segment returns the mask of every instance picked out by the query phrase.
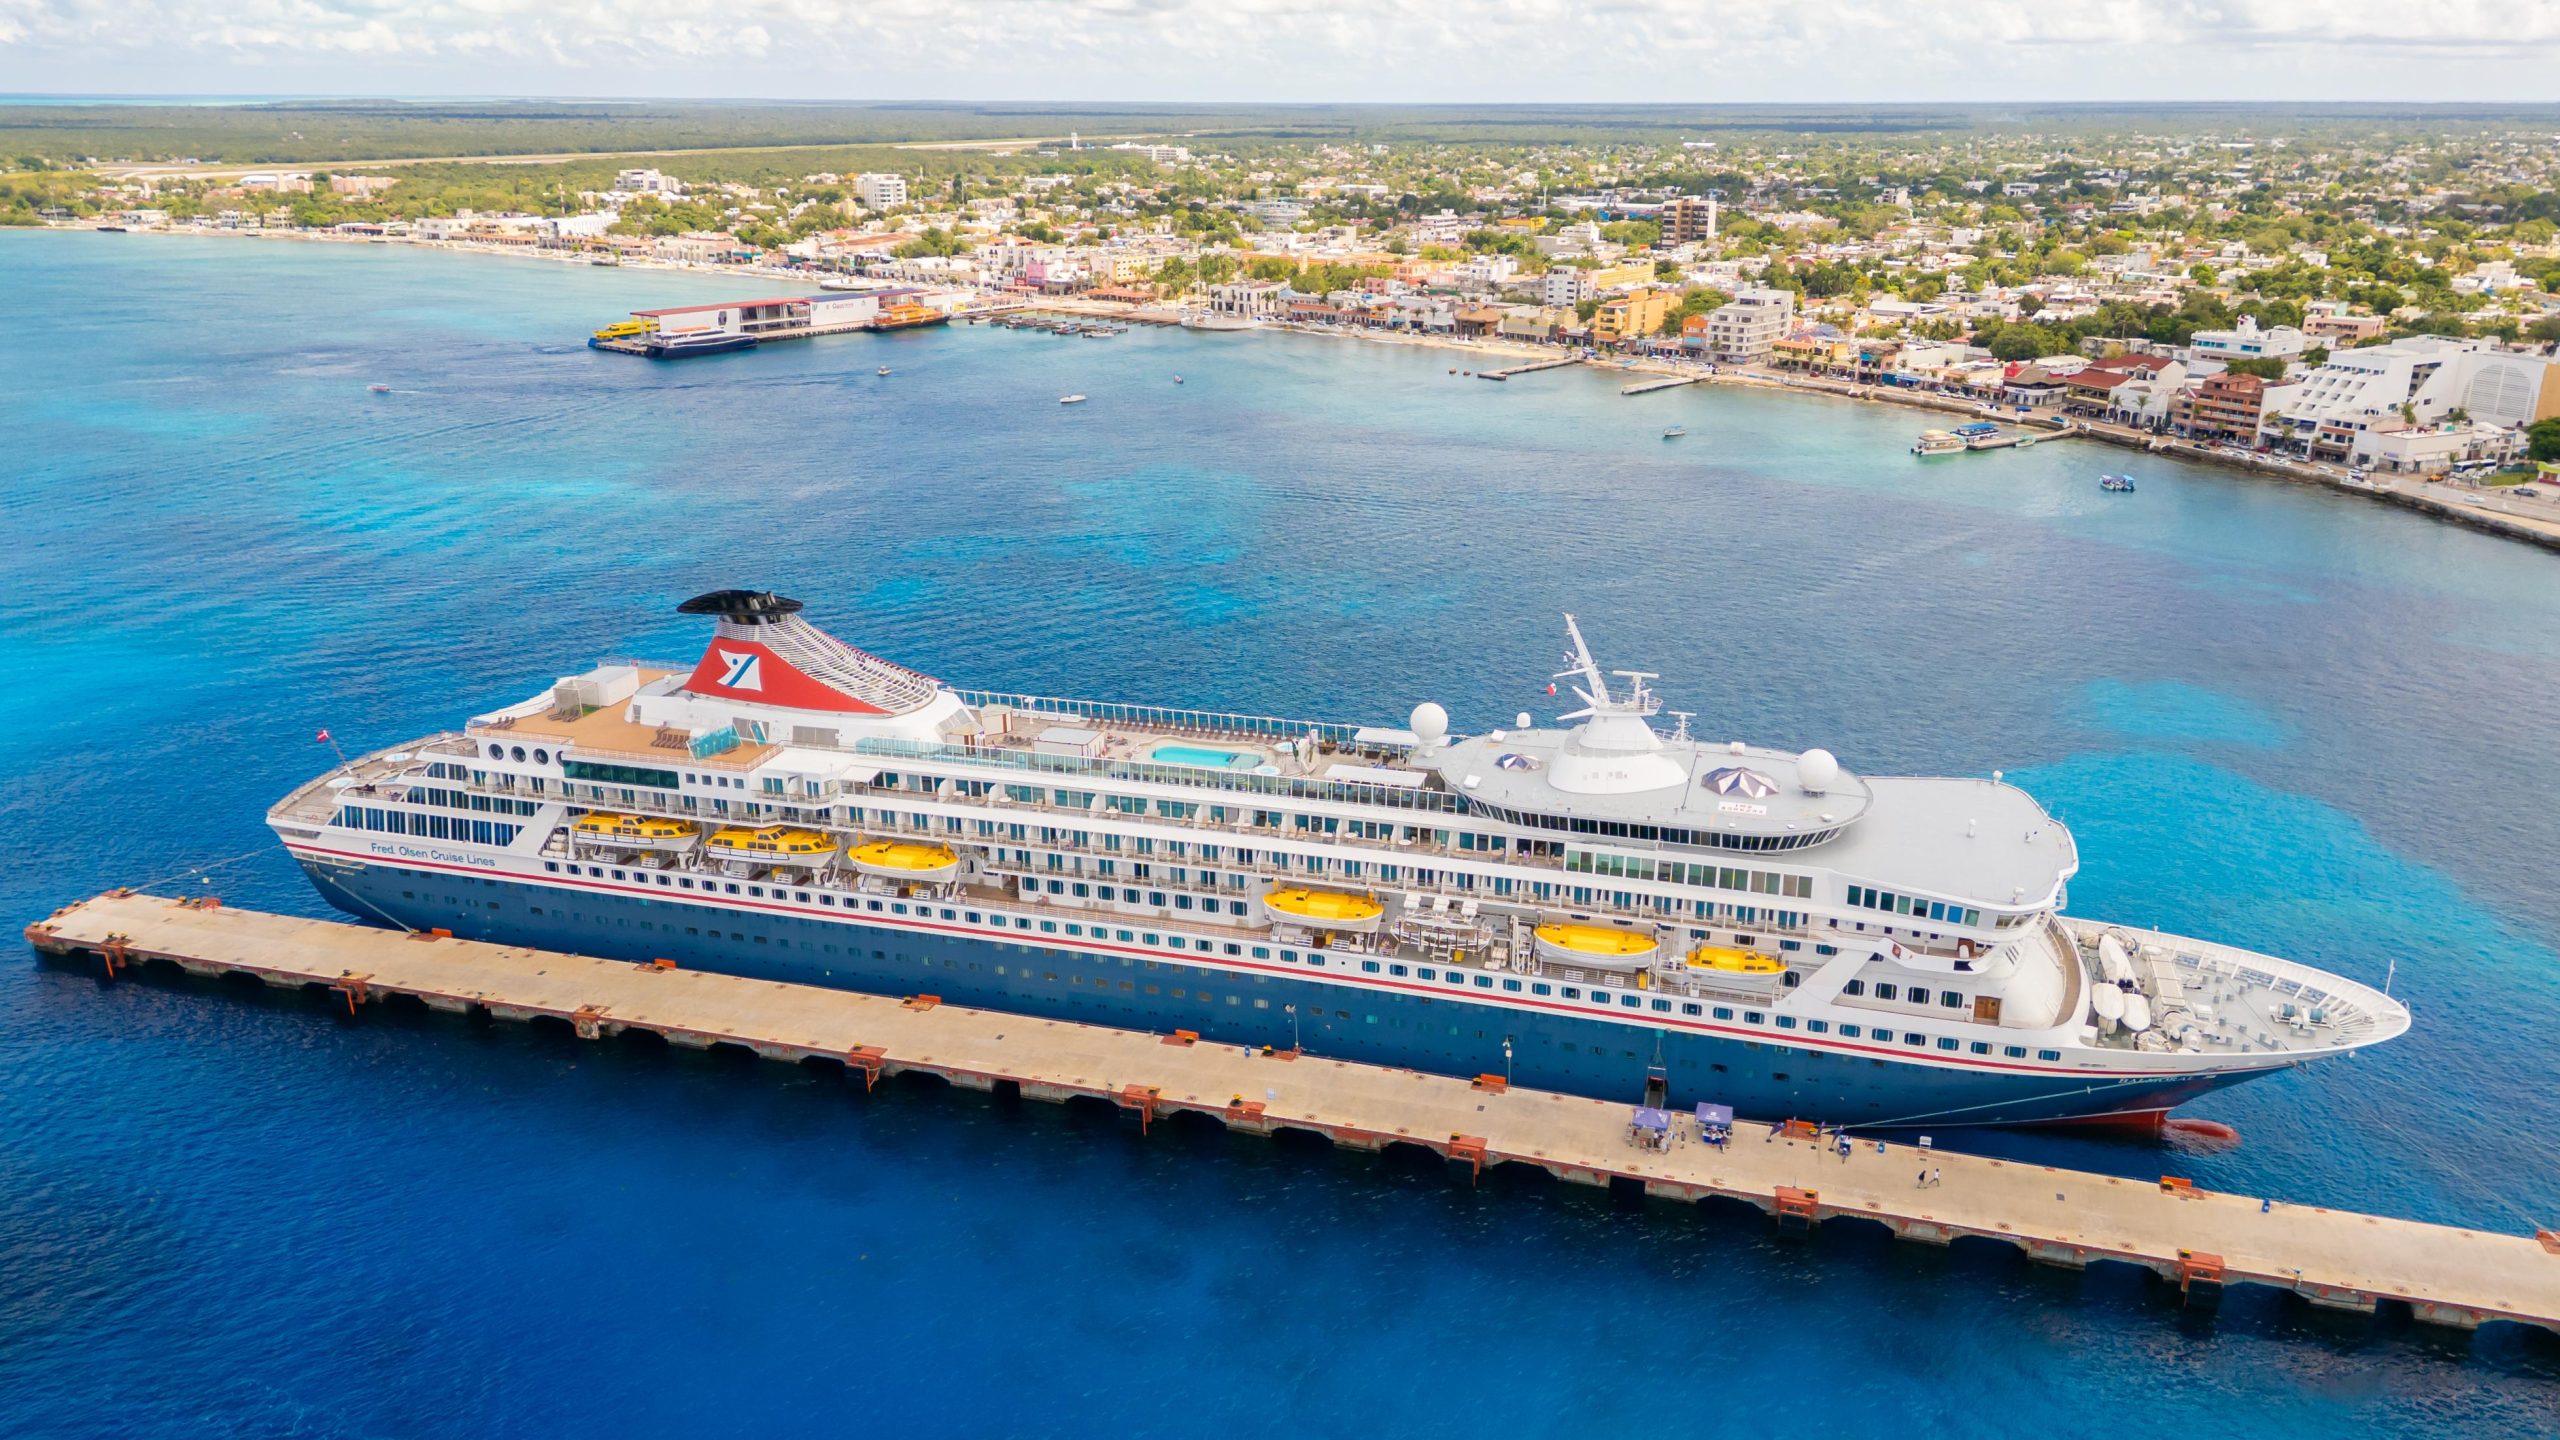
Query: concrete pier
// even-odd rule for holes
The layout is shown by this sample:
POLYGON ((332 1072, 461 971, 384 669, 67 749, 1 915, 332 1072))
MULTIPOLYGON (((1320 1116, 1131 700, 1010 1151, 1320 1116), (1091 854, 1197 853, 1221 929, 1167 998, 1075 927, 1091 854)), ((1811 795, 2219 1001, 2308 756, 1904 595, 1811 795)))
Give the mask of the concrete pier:
POLYGON ((1009 1083, 1028 1099, 1102 1099, 1133 1114, 1142 1128, 1174 1112, 1194 1112, 1255 1134, 1297 1128, 1364 1151, 1407 1143, 1443 1156, 1473 1177, 1494 1164, 1528 1165, 1575 1184, 1628 1187, 1671 1200, 1740 1199, 1796 1231, 1845 1217, 1880 1223, 1901 1237, 1938 1246, 1973 1237, 2012 1245, 2039 1262, 2076 1269, 2104 1259, 2148 1268, 2200 1303, 2239 1283, 2277 1287, 2321 1308, 2370 1312, 2383 1302, 2406 1306, 2415 1320, 2465 1329, 2500 1320, 2560 1331, 2560 1233, 2503 1235, 2207 1192, 2171 1176, 2152 1183, 1861 1139, 1847 1153, 1808 1127, 1741 1123, 1726 1147, 1705 1144, 1686 1120, 1675 1120, 1668 1150, 1635 1145, 1629 1105, 1513 1088, 1494 1075, 1469 1080, 1293 1054, 1249 1051, 1167 1036, 944 1005, 934 996, 886 997, 311 920, 116 891, 66 908, 25 931, 37 950, 116 974, 157 962, 203 976, 247 975, 272 986, 323 992, 349 1012, 393 996, 443 1011, 563 1023, 583 1039, 641 1030, 693 1049, 732 1043, 774 1060, 838 1062, 867 1082, 913 1070, 981 1091, 1009 1083))
POLYGON ((1501 369, 1477 372, 1477 378, 1495 381, 1506 381, 1515 376, 1584 363, 1579 355, 1559 358, 1538 360, 1501 369))
POLYGON ((1698 383, 1700 377, 1690 376, 1673 376, 1632 383, 1621 388, 1621 396, 1637 396, 1698 383))

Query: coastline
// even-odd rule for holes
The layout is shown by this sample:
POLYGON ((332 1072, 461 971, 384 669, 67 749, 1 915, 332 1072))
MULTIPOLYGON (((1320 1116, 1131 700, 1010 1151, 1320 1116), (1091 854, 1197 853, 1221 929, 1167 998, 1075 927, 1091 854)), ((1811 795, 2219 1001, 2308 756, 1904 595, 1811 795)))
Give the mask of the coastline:
MULTIPOLYGON (((2102 422, 2041 416, 2019 417, 1978 401, 1881 385, 1865 385, 1771 371, 1704 365, 1646 356, 1615 356, 1582 363, 1623 373, 1787 394, 1805 394, 1999 422, 2038 431, 2038 439, 2076 438, 2246 474, 2319 486, 2334 493, 2364 498, 2560 553, 2560 505, 2548 518, 2489 508, 2479 493, 2419 477, 2375 477, 2353 484, 2340 473, 2277 457, 2242 455, 2102 422)), ((583 266, 591 264, 585 253, 447 240, 385 239, 304 231, 244 231, 188 228, 134 230, 127 234, 365 246, 387 244, 442 252, 583 266)), ((1263 320, 1253 328, 1323 338, 1442 350, 1518 362, 1557 359, 1569 347, 1520 341, 1368 330, 1263 320)), ((750 265, 706 265, 646 257, 598 266, 715 278, 747 277, 807 282, 809 272, 785 267, 750 265)), ((1059 296, 1031 302, 1036 308, 1122 319, 1172 320, 1174 308, 1059 296)), ((47 225, 49 231, 95 231, 96 225, 47 225)))

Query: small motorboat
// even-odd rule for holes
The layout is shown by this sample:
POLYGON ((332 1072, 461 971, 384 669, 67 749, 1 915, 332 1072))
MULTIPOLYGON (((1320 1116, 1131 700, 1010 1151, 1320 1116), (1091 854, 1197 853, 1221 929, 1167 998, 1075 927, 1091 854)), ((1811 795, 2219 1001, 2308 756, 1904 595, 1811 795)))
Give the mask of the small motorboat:
POLYGON ((1083 403, 1087 400, 1087 396, 1080 394, 1071 394, 1060 397, 1058 403, 1062 405, 1071 405, 1083 403))
POLYGON ((892 374, 891 367, 884 365, 879 367, 876 372, 877 376, 886 377, 892 374))
POLYGON ((2102 490, 2117 493, 2130 493, 2135 491, 2136 485, 2131 477, 2119 474, 2108 474, 2101 477, 2100 483, 2102 490))
POLYGON ((1183 377, 1177 374, 1172 377, 1172 382, 1178 386, 1184 383, 1183 377))
POLYGON ((1684 426, 1674 425, 1665 430, 1662 434, 1663 440, 1671 440, 1684 437, 1687 433, 1684 426))
POLYGON ((390 393, 391 388, 388 384, 375 383, 368 386, 369 392, 377 395, 390 393))

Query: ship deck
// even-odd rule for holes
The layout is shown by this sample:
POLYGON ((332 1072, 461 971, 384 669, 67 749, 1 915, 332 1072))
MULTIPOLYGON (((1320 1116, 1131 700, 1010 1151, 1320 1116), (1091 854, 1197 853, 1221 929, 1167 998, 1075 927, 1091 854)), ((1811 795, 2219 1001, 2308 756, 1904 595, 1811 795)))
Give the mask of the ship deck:
POLYGON ((2000 1241, 2050 1265, 2126 1262, 2158 1273, 2195 1299, 2236 1283, 2274 1287, 2321 1308, 2366 1312, 2393 1302, 2424 1322, 2466 1328, 2503 1320, 2560 1331, 2560 1233, 2505 1235, 2198 1190, 2181 1180, 2139 1181, 1872 1141, 1841 1150, 1811 1133, 1744 1123, 1730 1145, 1709 1145, 1686 1118, 1669 1117, 1662 1145, 1642 1144, 1629 1106, 1384 1067, 1191 1043, 1184 1038, 898 999, 251 912, 118 891, 67 908, 27 928, 30 943, 53 956, 104 963, 111 975, 142 962, 320 992, 356 1016, 365 1004, 402 996, 442 1011, 561 1023, 588 1040, 638 1030, 686 1047, 736 1046, 776 1060, 838 1062, 869 1080, 910 1070, 981 1090, 1008 1083, 1029 1099, 1100 1099, 1136 1113, 1142 1126, 1173 1112, 1200 1113, 1246 1131, 1307 1130, 1359 1149, 1417 1145, 1468 1167, 1522 1164, 1580 1184, 1635 1187, 1664 1200, 1740 1199, 1799 1227, 1847 1217, 1878 1222, 1902 1237, 1941 1245, 1967 1237, 2000 1241))

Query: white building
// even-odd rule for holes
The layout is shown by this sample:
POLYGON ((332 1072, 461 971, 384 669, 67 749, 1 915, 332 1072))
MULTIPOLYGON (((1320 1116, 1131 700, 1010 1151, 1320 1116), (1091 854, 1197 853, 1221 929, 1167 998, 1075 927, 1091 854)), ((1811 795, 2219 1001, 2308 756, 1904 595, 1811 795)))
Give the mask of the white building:
POLYGON ((2261 328, 2253 317, 2243 316, 2234 329, 2199 331, 2192 336, 2191 353, 2194 361, 2224 363, 2237 359, 2273 359, 2290 361, 2300 357, 2311 343, 2303 330, 2287 326, 2261 328))
POLYGON ((2328 361, 2293 384, 2267 391, 2260 433, 2265 439, 2323 459, 2347 459, 2358 447, 2359 437, 2376 429, 2434 424, 2458 410, 2476 424, 2511 428, 2560 414, 2560 367, 2547 357, 2499 350, 2486 340, 2415 336, 2382 345, 2332 352, 2328 361))
POLYGON ((2503 463, 2513 460, 2521 448, 2517 430, 2462 421, 2412 426, 2396 422, 2357 433, 2349 457, 2351 465, 2389 474, 2437 474, 2462 464, 2484 461, 2503 463))
POLYGON ((653 168, 641 169, 627 169, 619 171, 612 188, 617 192, 681 195, 685 188, 680 181, 653 168))
POLYGON ((910 202, 907 183, 901 175, 882 173, 862 173, 855 178, 854 185, 856 196, 860 204, 866 208, 877 211, 905 205, 910 202))
POLYGON ((1795 294, 1788 290, 1753 285, 1737 292, 1732 300, 1709 315, 1704 351, 1710 358, 1725 363, 1754 363, 1768 359, 1775 342, 1789 333, 1795 317, 1795 294))
POLYGON ((1545 306, 1553 308, 1571 308, 1597 294, 1593 271, 1569 266, 1559 266, 1546 272, 1543 278, 1542 299, 1545 306))

